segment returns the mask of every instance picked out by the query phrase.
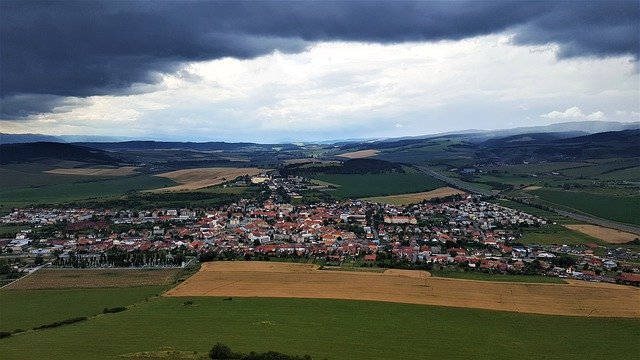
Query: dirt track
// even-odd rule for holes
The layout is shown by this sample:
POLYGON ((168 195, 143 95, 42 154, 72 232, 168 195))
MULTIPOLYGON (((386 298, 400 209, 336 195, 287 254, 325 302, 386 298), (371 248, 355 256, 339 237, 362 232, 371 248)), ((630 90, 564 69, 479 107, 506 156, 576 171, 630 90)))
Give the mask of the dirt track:
POLYGON ((383 273, 328 271, 319 270, 315 265, 260 262, 214 262, 204 264, 199 272, 177 287, 167 292, 164 296, 224 296, 257 297, 325 298, 380 301, 462 307, 543 314, 604 317, 627 317, 640 318, 640 289, 626 286, 583 282, 572 282, 568 284, 545 284, 490 282, 466 280, 431 278, 427 272, 402 270, 390 270, 383 273))

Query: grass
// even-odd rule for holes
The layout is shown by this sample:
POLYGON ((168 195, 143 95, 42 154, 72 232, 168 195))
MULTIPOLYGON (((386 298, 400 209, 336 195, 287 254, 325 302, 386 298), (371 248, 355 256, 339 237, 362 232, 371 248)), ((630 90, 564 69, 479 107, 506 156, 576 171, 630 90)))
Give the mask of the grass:
POLYGON ((166 287, 162 286, 145 286, 147 287, 124 288, 67 289, 51 290, 0 290, 0 331, 12 331, 18 328, 29 329, 35 326, 81 316, 89 316, 101 313, 104 308, 109 307, 126 306, 130 304, 142 301, 147 298, 163 292, 166 287))
POLYGON ((637 225, 640 225, 640 196, 621 196, 602 194, 597 194, 578 191, 572 191, 544 189, 530 191, 543 200, 571 209, 605 219, 637 225))
POLYGON ((591 358, 624 359, 638 351, 637 338, 638 320, 549 316, 467 309, 345 300, 238 298, 228 301, 217 298, 159 298, 144 302, 124 312, 95 317, 83 322, 54 329, 22 333, 2 340, 2 359, 46 358, 51 359, 112 359, 127 353, 158 350, 169 347, 178 351, 206 352, 215 342, 221 342, 240 352, 272 350, 296 355, 309 354, 315 359, 424 359, 427 353, 429 357, 453 359, 483 358, 502 359, 532 359, 549 358, 580 359, 591 358), (192 306, 184 306, 185 301, 194 301, 192 306))
POLYGON ((579 232, 568 229, 560 225, 551 225, 537 228, 527 228, 523 229, 523 236, 517 241, 524 244, 533 244, 550 245, 554 244, 565 245, 575 245, 591 243, 602 245, 606 245, 606 243, 601 240, 579 232))
POLYGON ((316 175, 313 178, 324 182, 338 185, 339 187, 329 193, 340 198, 357 198, 361 197, 393 195, 426 191, 445 186, 443 183, 425 174, 415 173, 394 173, 392 174, 374 174, 352 175, 326 175, 322 174, 316 175))
POLYGON ((472 271, 464 272, 466 271, 446 269, 448 270, 433 270, 429 272, 435 277, 461 279, 497 282, 513 282, 536 283, 567 283, 560 278, 554 277, 539 276, 531 275, 512 275, 490 274, 477 271, 472 271))

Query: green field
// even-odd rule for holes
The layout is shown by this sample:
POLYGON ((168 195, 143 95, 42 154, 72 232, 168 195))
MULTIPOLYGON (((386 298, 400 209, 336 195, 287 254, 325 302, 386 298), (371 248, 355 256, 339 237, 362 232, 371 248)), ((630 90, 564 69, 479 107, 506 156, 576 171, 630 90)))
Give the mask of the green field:
MULTIPOLYGON (((173 181, 165 178, 148 175, 136 175, 136 176, 101 178, 95 178, 80 180, 82 177, 71 180, 65 183, 59 183, 39 186, 7 187, 0 188, 0 203, 4 206, 22 206, 30 204, 56 203, 93 198, 102 198, 122 195, 129 191, 136 190, 160 188, 166 186, 172 186, 176 184, 173 181)), ((43 177, 52 176, 49 174, 42 174, 43 177)))
POLYGON ((581 169, 586 166, 593 166, 593 163, 583 162, 548 162, 544 163, 525 164, 511 165, 507 165, 487 167, 483 168, 484 171, 490 171, 494 170, 508 174, 517 175, 548 173, 565 169, 572 169, 579 168, 581 169))
POLYGON ((467 271, 448 269, 444 270, 433 270, 429 272, 433 275, 431 276, 437 277, 461 279, 485 281, 498 282, 514 282, 537 283, 567 283, 562 278, 552 277, 529 275, 512 275, 490 274, 477 271, 467 271))
POLYGON ((569 210, 575 210, 602 218, 630 224, 640 225, 640 196, 621 196, 602 194, 597 194, 578 191, 572 191, 549 189, 532 190, 531 193, 548 202, 562 206, 569 210))
MULTIPOLYGON (((537 315, 467 309, 376 302, 308 299, 235 298, 230 302, 217 298, 196 298, 156 298, 120 313, 96 316, 86 321, 53 329, 25 332, 0 341, 2 359, 114 359, 123 354, 171 347, 177 350, 205 352, 216 342, 222 342, 241 352, 273 350, 290 354, 309 354, 315 359, 423 359, 428 358, 475 359, 627 359, 639 350, 637 341, 640 321, 629 319, 607 319, 537 315), (187 300, 194 301, 193 305, 185 306, 187 300)), ((8 306, 2 311, 13 311, 8 306)))
POLYGON ((142 301, 146 298, 162 293, 166 287, 162 286, 149 286, 145 287, 125 288, 68 289, 52 290, 0 290, 0 331, 12 331, 19 328, 27 330, 36 326, 80 316, 89 316, 101 313, 104 308, 123 306, 142 301))
POLYGON ((603 241, 585 234, 566 228, 560 225, 552 225, 538 228, 527 228, 523 229, 523 236, 517 241, 524 244, 533 244, 550 245, 554 244, 575 245, 593 243, 593 244, 606 245, 603 241))
POLYGON ((339 186, 334 190, 328 193, 340 198, 354 198, 374 196, 380 196, 401 194, 419 192, 432 190, 447 185, 425 174, 417 173, 391 173, 389 174, 338 175, 328 175, 322 174, 314 175, 314 179, 327 183, 335 184, 339 186))
POLYGON ((607 180, 632 180, 640 178, 637 172, 640 166, 640 159, 636 158, 627 159, 610 161, 587 167, 582 168, 568 169, 561 172, 564 174, 571 177, 582 177, 607 180), (626 170, 631 170, 631 172, 625 171, 626 170), (633 172, 635 169, 635 175, 633 172))

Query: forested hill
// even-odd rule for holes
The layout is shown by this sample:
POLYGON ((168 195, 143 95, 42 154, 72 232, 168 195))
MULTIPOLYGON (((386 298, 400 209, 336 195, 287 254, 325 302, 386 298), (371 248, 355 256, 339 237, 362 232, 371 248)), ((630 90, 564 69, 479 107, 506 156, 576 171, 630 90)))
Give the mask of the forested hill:
POLYGON ((254 151, 267 150, 276 147, 284 149, 297 149, 298 146, 290 144, 261 144, 246 142, 233 143, 225 142, 174 142, 152 141, 128 141, 124 142, 102 142, 74 143, 74 145, 85 146, 97 149, 106 150, 174 150, 178 149, 182 150, 205 151, 237 151, 241 150, 254 151))
POLYGON ((293 175, 328 174, 368 174, 391 173, 403 173, 404 170, 401 164, 375 159, 352 159, 340 164, 295 164, 289 165, 280 170, 281 174, 286 175, 293 175))
POLYGON ((55 160, 63 160, 105 165, 115 165, 119 163, 119 159, 112 157, 103 151, 90 148, 62 143, 46 142, 38 142, 34 143, 0 144, 0 164, 19 163, 32 163, 40 161, 55 160))

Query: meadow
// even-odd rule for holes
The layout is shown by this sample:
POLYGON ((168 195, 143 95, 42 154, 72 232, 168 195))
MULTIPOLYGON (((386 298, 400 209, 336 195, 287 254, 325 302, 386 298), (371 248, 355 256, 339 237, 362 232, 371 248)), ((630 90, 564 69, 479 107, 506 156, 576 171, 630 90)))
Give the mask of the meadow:
POLYGON ((393 195, 428 191, 445 186, 443 183, 425 174, 417 173, 387 173, 387 174, 335 175, 320 174, 312 176, 314 179, 339 186, 328 193, 339 198, 354 198, 393 195))
POLYGON ((504 359, 533 359, 548 358, 581 359, 590 358, 627 359, 630 354, 637 352, 637 331, 640 321, 636 319, 593 318, 537 315, 481 310, 361 301, 305 299, 233 298, 232 302, 215 297, 161 297, 142 302, 124 312, 97 316, 86 321, 53 329, 25 332, 0 341, 2 359, 114 359, 123 354, 169 348, 193 352, 207 352, 215 342, 223 342, 235 350, 244 352, 273 350, 290 354, 309 354, 315 359, 414 359, 435 358, 458 359, 481 358, 504 359))
POLYGON ((640 196, 622 196, 603 194, 590 193, 579 191, 572 191, 549 189, 545 189, 531 190, 534 195, 545 201, 562 206, 570 211, 574 210, 602 218, 629 224, 640 225, 640 196))

